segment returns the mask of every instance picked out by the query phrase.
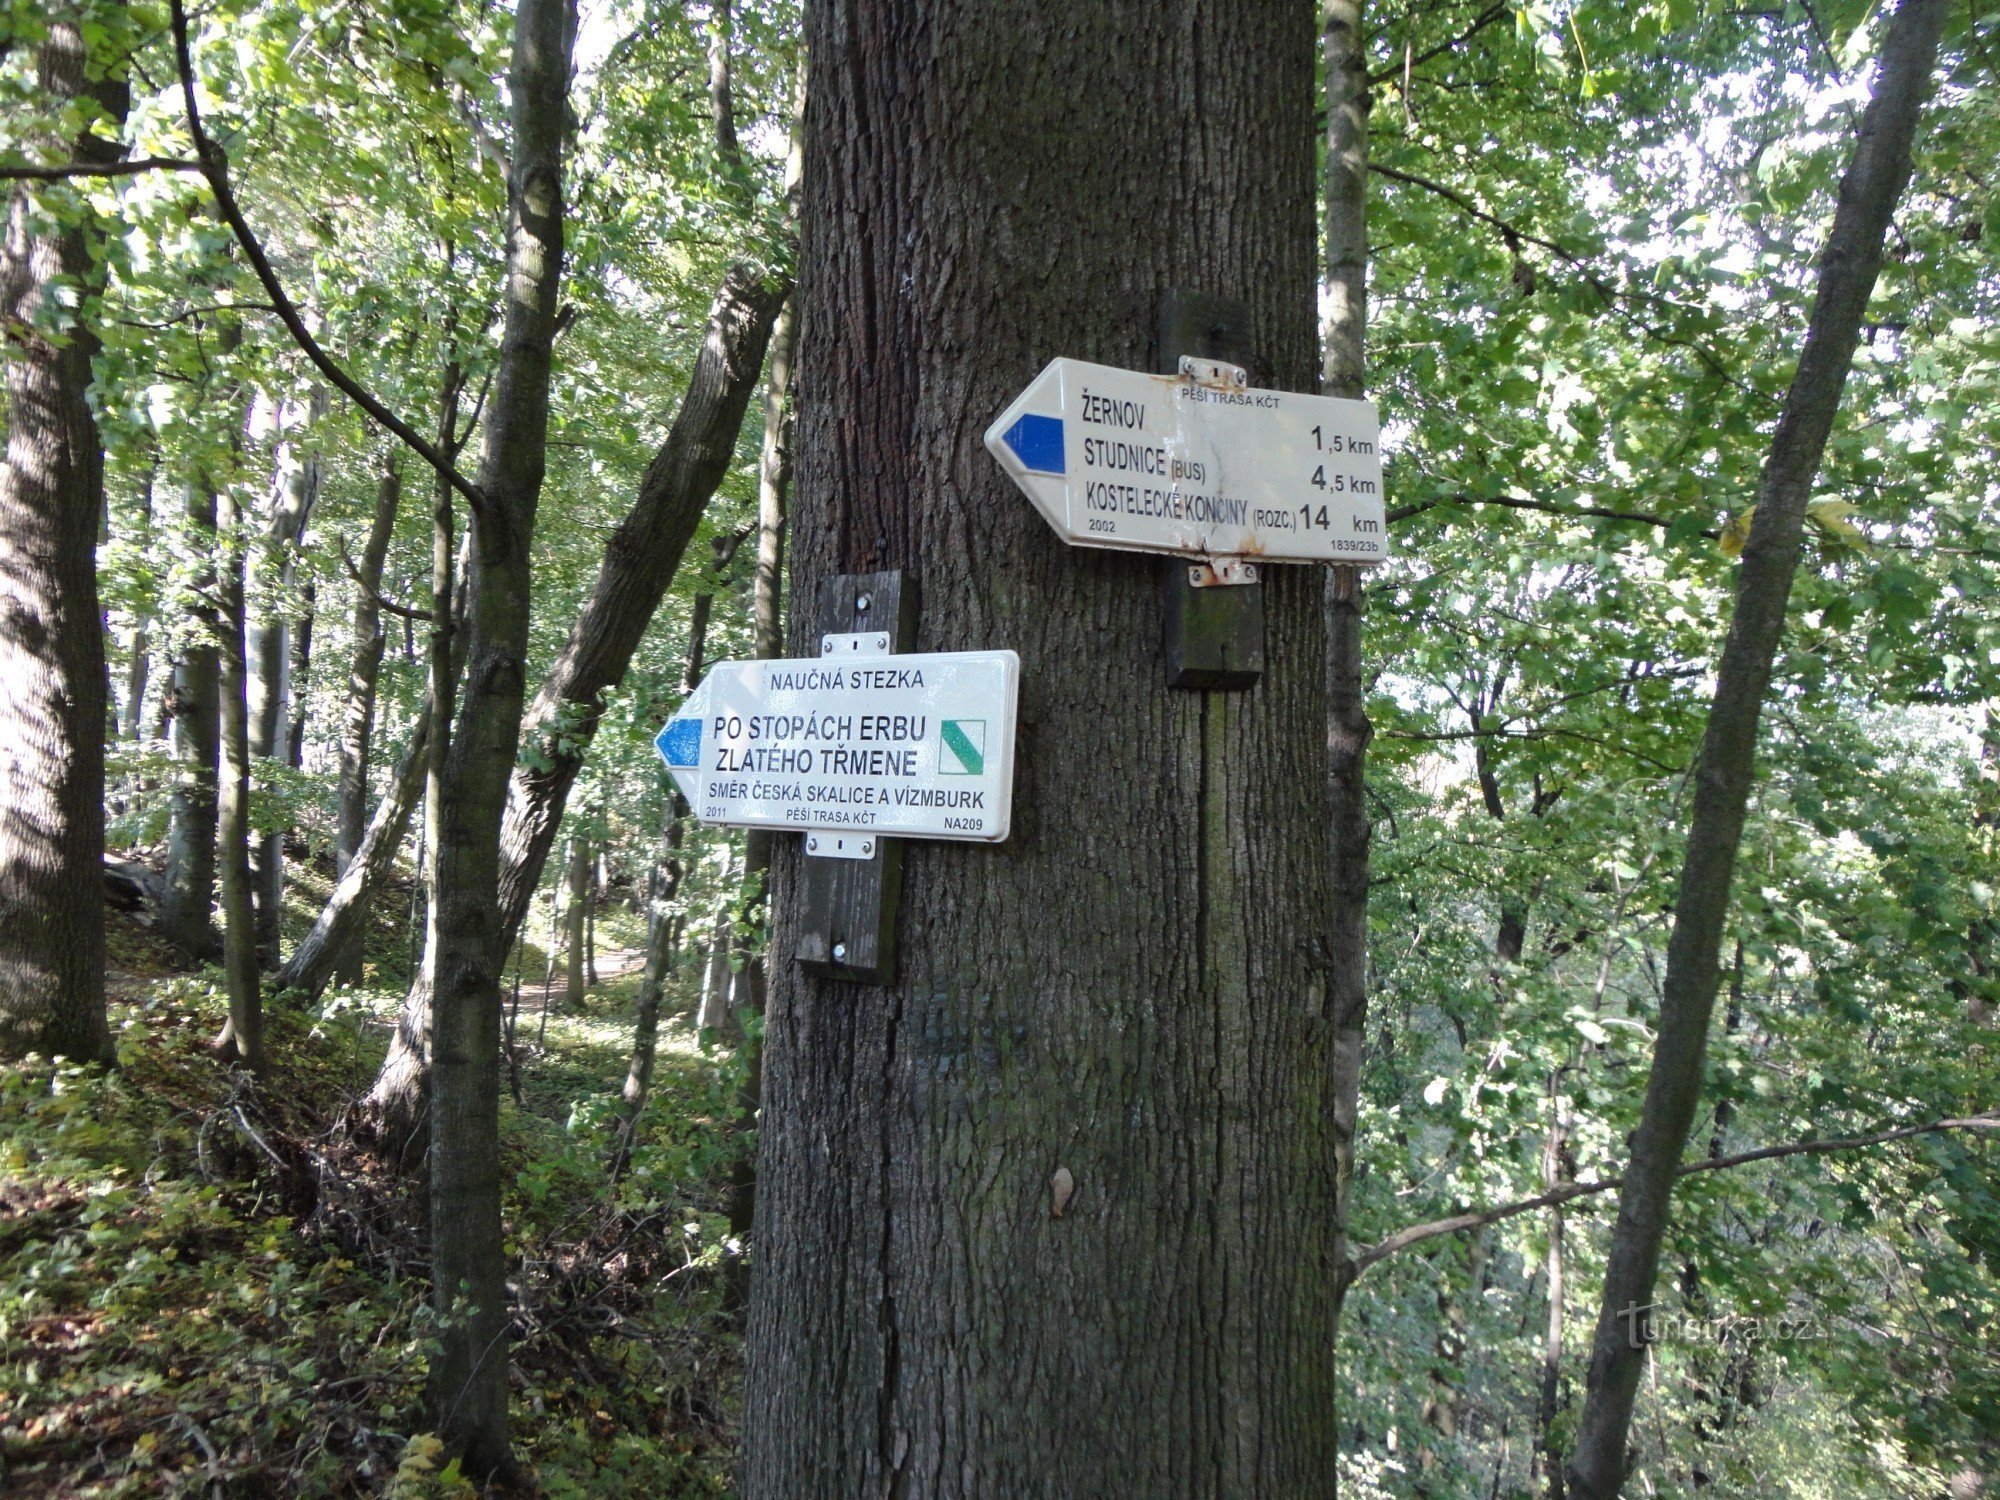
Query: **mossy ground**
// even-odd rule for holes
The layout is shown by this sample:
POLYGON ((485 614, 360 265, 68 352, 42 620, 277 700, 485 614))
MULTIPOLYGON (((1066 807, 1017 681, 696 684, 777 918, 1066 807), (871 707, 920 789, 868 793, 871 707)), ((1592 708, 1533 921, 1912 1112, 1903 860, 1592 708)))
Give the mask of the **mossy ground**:
MULTIPOLYGON (((373 1078, 400 995, 406 933, 393 891, 371 940, 370 985, 334 994, 311 1012, 271 1011, 268 1074, 256 1082, 217 1063, 207 1049, 225 1014, 216 973, 188 968, 140 927, 114 918, 112 1003, 121 1066, 108 1073, 34 1059, 0 1068, 0 1495, 469 1495, 428 1435, 422 1388, 432 1345, 422 1215, 416 1191, 346 1141, 342 1116, 373 1078)), ((719 1308, 726 1240, 721 1191, 741 1145, 729 1126, 734 1057, 701 1045, 684 1019, 663 1022, 652 1101, 628 1169, 614 1184, 608 1172, 613 1111, 629 1054, 637 965, 571 1004, 557 988, 544 1032, 539 1022, 543 957, 528 946, 517 1051, 520 1098, 502 1101, 513 1312, 515 1445, 545 1495, 726 1495, 738 1365, 738 1337, 719 1308)), ((610 909, 598 921, 601 952, 637 948, 636 921, 610 909)), ((316 893, 310 871, 298 892, 301 919, 316 893)))

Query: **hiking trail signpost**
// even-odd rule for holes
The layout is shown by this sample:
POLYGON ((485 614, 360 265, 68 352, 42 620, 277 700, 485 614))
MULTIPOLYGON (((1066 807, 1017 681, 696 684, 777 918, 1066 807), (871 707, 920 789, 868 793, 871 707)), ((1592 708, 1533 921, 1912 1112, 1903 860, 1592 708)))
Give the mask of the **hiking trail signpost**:
POLYGON ((1177 375, 1157 375, 1058 358, 988 428, 987 449, 1061 536, 1070 544, 1175 554, 1206 561, 1253 565, 1260 561, 1376 563, 1387 557, 1378 420, 1370 402, 1252 388, 1242 367, 1182 355, 1177 375))
POLYGON ((885 634, 860 632, 825 635, 820 658, 731 661, 713 665, 655 742, 692 811, 706 823, 809 832, 809 853, 865 859, 878 835, 998 842, 1009 832, 1019 659, 1013 651, 889 655, 885 634))
POLYGON ((1270 561, 1370 566, 1388 555, 1379 420, 1369 402, 1263 389, 1251 385, 1251 315, 1243 300, 1176 288, 1159 300, 1156 344, 1160 374, 1060 358, 1051 361, 984 434, 987 449, 1057 533, 1071 545, 1165 554, 1175 562, 1161 571, 1165 678, 1171 688, 1232 691, 1253 686, 1263 670, 1264 623, 1259 568, 1270 561))
POLYGON ((708 824, 802 832, 805 855, 797 958, 811 969, 858 982, 892 982, 902 843, 910 838, 997 843, 1009 834, 1020 664, 1013 650, 898 655, 915 634, 915 594, 904 574, 893 571, 825 577, 820 584, 816 657, 717 662, 658 734, 654 744, 694 815, 708 824))

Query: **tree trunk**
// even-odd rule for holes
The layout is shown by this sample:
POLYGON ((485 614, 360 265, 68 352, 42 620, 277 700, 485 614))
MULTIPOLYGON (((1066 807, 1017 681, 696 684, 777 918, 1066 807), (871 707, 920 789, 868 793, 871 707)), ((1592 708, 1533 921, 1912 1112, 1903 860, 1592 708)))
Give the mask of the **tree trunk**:
POLYGON ((732 852, 726 854, 722 877, 722 891, 717 895, 712 912, 708 946, 697 1011, 697 1030, 720 1035, 731 1027, 730 1003, 732 992, 731 954, 733 929, 731 891, 734 861, 732 852))
MULTIPOLYGON (((646 962, 637 1006, 633 1052, 622 1094, 623 1129, 612 1175, 621 1171, 637 1129, 654 1070, 660 1005, 667 977, 672 972, 679 919, 675 909, 686 867, 680 855, 689 808, 672 779, 667 777, 667 808, 662 840, 649 882, 646 962)), ((688 648, 682 686, 684 698, 698 686, 705 669, 706 636, 713 596, 702 592, 694 597, 690 618, 688 648)))
POLYGON ((370 822, 312 928, 274 978, 274 990, 296 992, 310 1004, 336 976, 339 955, 361 945, 364 939, 369 903, 393 864, 424 786, 435 708, 427 698, 370 822))
POLYGON ((1758 721, 1798 559, 1805 512, 1882 258, 1884 235, 1910 173, 1911 148, 1948 5, 1945 0, 1904 0, 1891 20, 1821 262, 1817 292, 1801 357, 1766 459, 1695 778, 1693 805, 1672 930, 1653 1063, 1613 1233, 1569 1481, 1573 1500, 1614 1500, 1627 1472, 1627 1434, 1645 1353, 1645 1309, 1651 1304, 1673 1181, 1698 1106, 1710 1017, 1720 977, 1719 952, 1754 763, 1758 721))
MULTIPOLYGON (((143 708, 150 676, 151 612, 142 604, 138 609, 129 654, 122 735, 135 744, 143 743, 143 708)), ((142 550, 153 545, 152 511, 157 465, 157 460, 149 467, 142 486, 137 529, 142 550)))
POLYGON ((439 1435, 473 1478, 508 1474, 506 1257, 503 1246, 499 1136, 501 969, 508 944, 499 917, 500 831, 520 739, 531 592, 532 544, 546 454, 551 358, 563 253, 562 151, 576 14, 573 0, 518 0, 510 72, 511 121, 506 302, 501 354, 491 389, 477 485, 483 500, 471 513, 471 577, 463 700, 452 731, 440 788, 428 969, 432 976, 432 1073, 429 1159, 432 1278, 442 1337, 431 1368, 430 1397, 439 1435))
POLYGON ((597 965, 596 929, 596 912, 602 888, 602 873, 603 861, 602 850, 593 850, 585 896, 585 928, 584 939, 586 988, 594 988, 600 983, 597 965))
MULTIPOLYGON (((1560 1204, 1549 1210, 1544 1262, 1547 1304, 1536 1421, 1535 1462, 1549 1500, 1564 1500, 1563 1462, 1554 1430, 1561 1407, 1561 1378, 1565 1333, 1565 1215, 1560 1204)), ((1561 1070, 1550 1075, 1548 1092, 1552 1117, 1543 1155, 1543 1187, 1550 1191, 1574 1178, 1568 1150, 1569 1102, 1561 1092, 1561 1070)))
MULTIPOLYGON (((265 582, 255 624, 247 635, 249 746, 251 759, 272 759, 296 766, 303 723, 295 728, 291 715, 293 692, 303 693, 303 676, 295 676, 292 649, 295 633, 285 614, 296 577, 299 545, 318 491, 318 460, 309 453, 283 471, 265 540, 267 552, 254 571, 265 582)), ((256 934, 259 957, 266 966, 277 966, 282 927, 284 833, 280 830, 260 835, 253 844, 251 857, 256 906, 256 934)), ((310 417, 322 416, 327 406, 323 393, 314 393, 310 417)))
MULTIPOLYGON (((24 187, 12 197, 0 250, 0 324, 6 325, 6 449, 0 465, 0 615, 0 789, 0 1055, 33 1051, 98 1062, 113 1058, 104 997, 103 845, 104 747, 107 693, 102 620, 96 584, 95 542, 104 500, 102 447, 88 398, 97 339, 88 321, 64 310, 63 293, 94 290, 98 276, 90 226, 67 187, 38 192, 24 187), (69 198, 63 217, 44 216, 52 198, 69 198)), ((88 96, 116 122, 125 116, 124 84, 89 80, 87 43, 74 20, 54 18, 38 53, 38 82, 48 103, 60 109, 88 96)), ((55 159, 116 160, 121 149, 87 130, 71 141, 51 142, 55 159)))
MULTIPOLYGON (((1327 925, 1328 982, 1333 1019, 1332 1108, 1335 1178, 1335 1327, 1350 1283, 1349 1230, 1367 1003, 1367 939, 1369 874, 1372 834, 1365 789, 1366 751, 1374 732, 1366 713, 1362 646, 1364 595, 1359 568, 1336 565, 1326 576, 1327 704, 1332 904, 1327 925)), ((1328 84, 1327 191, 1326 235, 1330 307, 1323 356, 1323 393, 1356 400, 1365 396, 1366 316, 1366 201, 1369 99, 1360 0, 1330 0, 1323 10, 1323 47, 1328 84)))
MULTIPOLYGON (((764 402, 765 425, 760 476, 757 550, 752 613, 755 656, 768 659, 783 655, 781 592, 785 512, 791 469, 790 410, 795 299, 788 297, 774 328, 764 402)), ((738 1005, 759 1019, 767 1010, 768 974, 769 872, 775 835, 771 830, 751 829, 745 835, 744 915, 737 937, 738 1005)), ((743 1081, 736 1100, 735 1126, 742 1146, 732 1172, 726 1203, 731 1234, 739 1245, 747 1245, 754 1224, 755 1178, 754 1130, 761 1105, 762 1058, 759 1034, 746 1031, 743 1081)), ((724 1302, 733 1313, 748 1301, 748 1262, 741 1254, 728 1263, 724 1302)), ((793 150, 789 173, 795 187, 798 152, 793 150)), ((794 122, 795 147, 801 133, 794 122)))
POLYGON ((648 467, 633 507, 609 540, 591 598, 535 698, 523 739, 538 750, 514 769, 503 836, 502 935, 511 944, 538 885, 571 788, 603 712, 603 694, 618 685, 671 580, 708 502, 727 471, 773 324, 790 286, 740 264, 728 274, 710 312, 706 337, 670 433, 648 467))
MULTIPOLYGON (((164 896, 158 920, 160 933, 195 958, 208 959, 220 956, 221 942, 212 922, 216 869, 219 690, 214 599, 216 580, 211 560, 195 578, 187 633, 174 662, 170 692, 173 746, 180 769, 170 797, 164 896)), ((215 542, 216 496, 205 477, 189 481, 185 495, 192 545, 212 558, 215 542)))
POLYGON ((982 430, 1054 354, 1150 370, 1159 295, 1175 287, 1247 299, 1262 386, 1309 390, 1317 384, 1313 11, 1278 0, 1016 4, 1000 39, 990 9, 943 0, 829 0, 806 13, 814 83, 807 103, 790 611, 792 654, 804 654, 821 578, 895 567, 921 575, 920 650, 1008 647, 1021 652, 1021 733, 1012 839, 998 848, 911 841, 903 860, 898 977, 887 986, 844 984, 799 969, 801 840, 779 843, 744 1413, 744 1496, 1332 1496, 1334 1489, 1332 1036, 1324 921, 1332 859, 1325 818, 1298 816, 1328 786, 1322 577, 1304 566, 1266 572, 1266 673, 1247 693, 1184 693, 1162 686, 1157 560, 1065 547, 983 451, 982 430), (1112 59, 1150 86, 1105 86, 1112 59))
POLYGON ((567 904, 564 940, 566 957, 565 984, 565 1004, 573 1009, 580 1003, 586 991, 585 935, 589 879, 589 845, 587 839, 580 834, 572 838, 567 873, 567 904))
POLYGON ((239 499, 240 474, 220 486, 216 542, 221 770, 218 795, 218 833, 225 978, 230 1018, 218 1042, 219 1051, 257 1072, 264 1067, 260 981, 250 849, 251 758, 244 606, 245 518, 239 499))
POLYGON ((301 767, 306 725, 307 699, 315 624, 317 585, 314 579, 308 578, 300 589, 300 612, 290 637, 288 684, 292 719, 285 738, 285 761, 294 769, 301 767))
MULTIPOLYGON (((388 547, 393 534, 401 497, 401 476, 393 459, 386 463, 379 481, 371 525, 358 567, 353 627, 353 645, 338 767, 336 853, 337 869, 344 875, 352 864, 366 834, 369 776, 376 705, 376 686, 385 645, 378 599, 388 547)), ((360 924, 334 957, 334 981, 344 985, 359 984, 362 978, 365 949, 365 924, 360 924)))
MULTIPOLYGON (((473 539, 469 535, 454 572, 454 489, 441 475, 432 487, 431 619, 427 639, 427 702, 437 706, 421 769, 425 814, 418 845, 419 877, 412 889, 409 918, 414 972, 391 1043, 373 1086, 360 1107, 360 1121, 379 1154, 403 1171, 413 1164, 418 1138, 427 1126, 432 1026, 432 964, 434 960, 436 861, 451 712, 466 654, 473 539), (421 924, 422 947, 418 947, 418 893, 427 893, 421 924)), ((457 422, 464 373, 455 359, 447 363, 440 395, 437 442, 440 451, 456 457, 464 440, 457 422)), ((456 316, 451 314, 447 325, 455 330, 456 316)))

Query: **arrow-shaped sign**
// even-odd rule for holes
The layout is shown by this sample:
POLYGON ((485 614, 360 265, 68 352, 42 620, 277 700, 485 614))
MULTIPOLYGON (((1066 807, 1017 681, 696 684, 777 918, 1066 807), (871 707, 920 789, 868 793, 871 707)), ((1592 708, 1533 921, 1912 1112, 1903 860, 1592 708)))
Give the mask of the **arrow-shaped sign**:
POLYGON ((1061 536, 1073 544, 1212 558, 1377 563, 1387 555, 1378 420, 1370 403, 1253 388, 1229 378, 1154 375, 1056 358, 988 429, 986 447, 1061 536))
MULTIPOLYGON (((1009 833, 1019 658, 1011 651, 899 655, 838 654, 816 659, 733 661, 716 664, 655 739, 656 747, 697 818, 734 826, 856 831, 909 837, 1000 841, 1009 833)), ((850 646, 863 638, 835 636, 829 642, 850 646)))

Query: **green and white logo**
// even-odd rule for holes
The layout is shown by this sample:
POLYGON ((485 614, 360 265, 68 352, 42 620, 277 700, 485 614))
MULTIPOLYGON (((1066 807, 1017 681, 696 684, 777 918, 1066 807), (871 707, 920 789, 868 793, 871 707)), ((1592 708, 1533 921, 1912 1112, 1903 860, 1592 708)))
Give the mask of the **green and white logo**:
POLYGON ((978 776, 983 774, 986 743, 986 720, 943 719, 941 723, 939 774, 947 776, 978 776))

